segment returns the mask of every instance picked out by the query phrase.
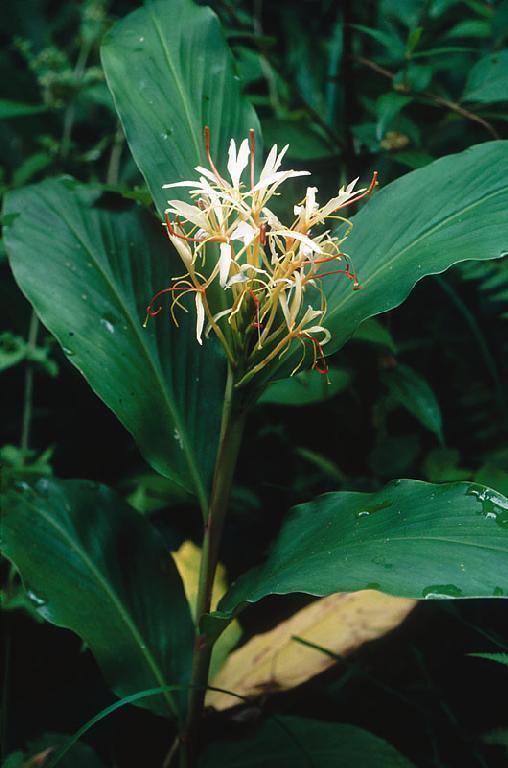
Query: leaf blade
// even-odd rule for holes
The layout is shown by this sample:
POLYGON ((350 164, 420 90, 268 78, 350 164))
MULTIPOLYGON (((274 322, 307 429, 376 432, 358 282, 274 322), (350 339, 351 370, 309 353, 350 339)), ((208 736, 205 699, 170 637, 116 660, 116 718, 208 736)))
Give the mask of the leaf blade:
MULTIPOLYGON (((156 470, 172 479, 190 494, 195 494, 204 509, 214 461, 216 444, 211 436, 218 434, 225 377, 225 365, 213 342, 200 349, 195 338, 195 320, 190 312, 176 329, 169 318, 155 318, 146 330, 142 326, 146 306, 155 292, 168 284, 168 272, 175 274, 181 269, 178 258, 157 225, 149 215, 122 202, 119 210, 108 209, 99 193, 79 184, 55 179, 7 194, 4 208, 16 217, 5 230, 5 243, 16 280, 46 326, 56 337, 71 361, 134 437, 146 459, 156 470), (204 404, 199 382, 208 381, 208 402, 204 404)), ((118 198, 112 196, 113 204, 118 205, 118 198)))
POLYGON ((370 494, 355 492, 328 493, 309 503, 296 507, 285 524, 268 559, 262 565, 237 579, 219 605, 217 621, 227 620, 245 604, 255 602, 270 594, 304 593, 323 596, 337 592, 370 589, 411 599, 465 597, 508 596, 508 582, 499 575, 508 572, 508 499, 494 491, 470 483, 432 484, 414 480, 392 482, 381 491, 370 494))
MULTIPOLYGON (((110 489, 87 481, 41 480, 33 488, 23 483, 20 488, 9 491, 5 496, 1 544, 3 553, 16 565, 40 614, 49 622, 72 630, 89 645, 116 695, 123 696, 153 684, 164 686, 168 679, 184 684, 188 681, 193 627, 181 580, 172 560, 154 529, 110 489), (167 621, 168 608, 179 619, 173 623, 167 621)), ((148 705, 159 714, 177 713, 177 704, 168 690, 163 695, 164 700, 155 700, 148 705)))
MULTIPOLYGON (((219 168, 225 159, 230 138, 243 139, 252 127, 260 137, 259 126, 253 109, 242 96, 240 83, 235 73, 232 57, 226 44, 218 18, 209 8, 197 5, 189 0, 173 0, 169 15, 167 3, 162 0, 154 0, 116 24, 104 43, 101 52, 106 78, 135 160, 145 178, 160 213, 165 209, 167 196, 163 184, 195 177, 194 166, 207 163, 202 138, 204 125, 210 126, 212 154, 219 168)), ((172 190, 172 197, 178 197, 178 190, 172 190)))

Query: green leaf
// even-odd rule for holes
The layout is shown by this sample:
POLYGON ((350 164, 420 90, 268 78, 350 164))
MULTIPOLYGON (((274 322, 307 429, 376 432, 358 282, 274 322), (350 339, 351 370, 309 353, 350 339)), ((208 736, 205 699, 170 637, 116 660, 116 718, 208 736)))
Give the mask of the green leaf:
MULTIPOLYGON (((241 95, 241 86, 217 16, 207 7, 200 7, 190 0, 153 0, 116 24, 102 46, 102 60, 109 86, 129 144, 135 160, 144 176, 160 213, 166 208, 167 191, 161 189, 163 184, 195 177, 194 166, 206 163, 203 141, 203 127, 209 125, 211 132, 211 150, 218 168, 223 166, 231 137, 242 140, 252 127, 259 131, 257 118, 252 108, 241 95)), ((180 190, 171 190, 171 197, 177 197, 180 190)))
POLYGON ((311 161, 330 157, 337 153, 337 149, 330 145, 329 141, 321 134, 311 122, 303 120, 300 116, 298 121, 287 119, 267 119, 262 122, 264 139, 268 145, 278 144, 283 146, 288 143, 287 159, 295 159, 300 162, 311 161))
POLYGON ((329 367, 328 377, 321 376, 315 371, 305 371, 289 378, 276 381, 271 383, 258 400, 259 404, 272 404, 290 406, 299 406, 319 403, 330 399, 347 388, 351 378, 348 371, 335 367, 329 367))
POLYGON ((396 344, 390 332, 380 321, 375 318, 368 318, 357 328, 352 337, 355 341, 367 342, 378 346, 385 347, 394 353, 396 350, 396 344))
POLYGON ((61 767, 61 761, 81 738, 86 733, 98 723, 110 716, 120 709, 128 705, 133 704, 140 706, 145 706, 145 704, 140 704, 141 701, 153 697, 162 693, 173 693, 180 690, 183 690, 182 686, 160 686, 155 688, 143 690, 123 697, 111 705, 101 710, 76 731, 72 736, 68 737, 54 754, 53 753, 44 768, 54 768, 57 764, 61 767))
POLYGON ((399 363, 393 368, 382 372, 381 377, 382 382, 386 385, 393 400, 399 403, 417 418, 422 425, 438 436, 439 441, 443 441, 441 410, 435 394, 426 380, 408 366, 399 363))
POLYGON ((353 219, 354 227, 345 247, 358 274, 362 289, 353 292, 349 281, 337 279, 323 284, 328 293, 328 312, 324 323, 333 335, 326 347, 327 355, 339 349, 364 319, 398 306, 407 296, 418 280, 427 275, 440 273, 456 263, 469 259, 496 259, 508 251, 506 212, 508 208, 508 141, 496 141, 475 146, 462 153, 445 157, 405 175, 374 194, 353 219))
POLYGON ((434 485, 414 480, 393 481, 381 491, 373 493, 345 492, 324 494, 312 502, 295 507, 289 516, 268 558, 263 564, 240 577, 232 586, 220 604, 217 619, 227 619, 247 603, 253 603, 268 595, 298 592, 321 596, 341 591, 352 591, 371 588, 401 597, 428 598, 508 596, 508 498, 482 486, 465 483, 434 485))
POLYGON ((508 48, 491 54, 482 59, 470 70, 463 97, 464 101, 490 104, 501 102, 508 102, 508 48))
POLYGON ((199 763, 199 768, 219 768, 225 765, 229 768, 301 768, 330 768, 334 766, 345 768, 411 768, 412 763, 384 740, 356 726, 285 716, 265 721, 257 730, 255 735, 239 741, 221 742, 213 744, 208 748, 199 763))
POLYGON ((0 99, 0 120, 35 115, 47 111, 47 107, 44 105, 30 105, 6 99, 0 99))
POLYGON ((15 278, 47 328, 55 335, 69 358, 134 437, 149 464, 190 493, 195 494, 205 508, 220 424, 224 381, 224 364, 212 339, 201 348, 195 338, 195 311, 191 301, 188 315, 181 314, 178 329, 166 315, 153 318, 146 329, 142 327, 147 304, 158 289, 168 286, 168 275, 181 274, 181 263, 157 223, 147 214, 113 195, 103 197, 97 192, 66 180, 51 180, 6 195, 5 211, 18 214, 5 233, 5 240, 15 278), (206 384, 206 403, 201 395, 206 384))
POLYGON ((470 653, 467 655, 471 656, 481 658, 495 662, 503 665, 508 667, 508 653, 499 653, 479 652, 474 653, 470 653))
POLYGON ((385 31, 359 24, 350 24, 351 27, 365 34, 373 39, 377 42, 389 52, 393 59, 403 59, 405 52, 405 43, 400 38, 394 30, 385 31))
POLYGON ((414 97, 394 92, 387 92, 379 97, 376 103, 377 124, 376 129, 376 137, 379 141, 383 138, 393 122, 404 106, 413 101, 414 97))
MULTIPOLYGON (((42 616, 49 622, 73 630, 90 647, 110 685, 119 697, 150 687, 171 683, 184 684, 188 681, 193 627, 181 580, 172 559, 158 535, 147 520, 138 514, 110 489, 92 482, 75 480, 59 481, 42 479, 32 487, 22 482, 2 499, 2 524, 0 545, 4 554, 20 571, 29 596, 42 616)), ((166 716, 177 712, 176 699, 168 692, 163 696, 145 702, 153 711, 166 716)))

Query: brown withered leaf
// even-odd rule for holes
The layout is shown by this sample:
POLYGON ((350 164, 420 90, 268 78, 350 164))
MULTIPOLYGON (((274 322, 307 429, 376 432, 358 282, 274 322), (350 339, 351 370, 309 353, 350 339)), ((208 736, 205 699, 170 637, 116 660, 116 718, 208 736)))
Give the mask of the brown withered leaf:
MULTIPOLYGON (((313 602, 270 631, 256 636, 242 647, 231 654, 213 680, 211 685, 249 697, 286 690, 301 684, 335 664, 334 656, 345 656, 363 644, 382 636, 401 623, 415 606, 416 601, 388 596, 374 590, 366 590, 352 593, 337 593, 313 602), (320 648, 310 646, 303 643, 309 643, 320 648)), ((209 691, 206 698, 206 704, 218 710, 224 710, 236 705, 239 701, 225 694, 209 691)))

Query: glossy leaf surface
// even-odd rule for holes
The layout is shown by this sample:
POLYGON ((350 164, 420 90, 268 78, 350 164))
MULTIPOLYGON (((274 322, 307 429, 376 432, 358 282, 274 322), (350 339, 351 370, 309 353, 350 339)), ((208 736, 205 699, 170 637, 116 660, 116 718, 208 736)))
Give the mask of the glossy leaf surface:
POLYGON ((463 98, 465 101, 483 104, 491 104, 508 101, 508 48, 491 53, 476 63, 469 73, 463 98))
MULTIPOLYGON (((121 696, 151 687, 187 683, 192 647, 193 627, 180 576, 162 541, 150 524, 107 487, 80 480, 59 481, 42 479, 33 488, 23 483, 2 499, 1 551, 18 567, 31 599, 39 612, 49 622, 72 630, 90 647, 106 678, 117 695, 121 696)), ((143 700, 143 705, 164 716, 177 714, 179 696, 166 693, 159 697, 143 700)))
MULTIPOLYGON (((210 126, 212 155, 219 168, 224 167, 231 137, 240 140, 246 137, 250 128, 258 129, 258 121, 253 109, 242 96, 239 78, 235 74, 232 56, 226 44, 218 18, 209 8, 197 5, 191 0, 153 0, 116 24, 102 47, 102 60, 108 82, 133 155, 146 180, 160 213, 166 206, 169 191, 160 189, 163 184, 197 177, 194 166, 206 164, 203 140, 203 127, 210 126)), ((172 189, 170 197, 187 199, 186 190, 172 189)))
POLYGON ((374 589, 397 596, 413 598, 440 598, 508 596, 508 499, 497 492, 469 483, 435 485, 414 480, 402 480, 393 482, 377 493, 342 492, 325 494, 310 503, 295 507, 290 514, 268 558, 262 565, 239 578, 218 606, 223 618, 227 618, 245 604, 255 602, 268 595, 299 592, 322 596, 336 592, 374 589))
POLYGON ((405 175, 383 188, 376 192, 353 219, 353 231, 343 246, 351 257, 362 287, 360 291, 352 291, 350 282, 333 275, 322 280, 328 296, 328 312, 325 323, 333 338, 326 347, 327 354, 339 349, 364 319, 398 306, 422 277, 442 272, 454 264, 469 259, 495 259, 508 252, 508 234, 506 220, 508 205, 508 141, 496 141, 474 146, 462 153, 445 157, 405 175))
POLYGON ((327 376, 318 375, 316 371, 304 371, 292 377, 270 383, 259 399, 259 404, 269 404, 289 406, 298 406, 315 404, 328 400, 346 389, 350 382, 350 375, 347 370, 336 367, 330 367, 327 376))
POLYGON ((209 747, 199 764, 199 768, 218 768, 222 766, 233 768, 305 768, 310 765, 314 768, 330 768, 334 766, 345 768, 411 768, 412 763, 387 742, 362 729, 352 725, 321 722, 295 717, 281 717, 263 722, 255 735, 240 741, 214 744, 209 747))
POLYGON ((224 364, 212 339, 202 348, 196 341, 194 304, 189 301, 189 314, 179 313, 179 329, 164 312, 143 328, 146 306, 156 291, 169 285, 169 276, 181 273, 181 263, 156 221, 147 214, 114 196, 103 195, 66 180, 49 180, 38 185, 7 194, 5 212, 17 215, 5 231, 5 240, 15 278, 47 328, 55 335, 69 358, 134 437, 146 459, 158 470, 190 493, 194 493, 205 507, 220 423, 224 381, 224 364), (207 394, 206 403, 201 392, 205 385, 207 394))
POLYGON ((387 370, 382 373, 381 379, 387 387, 392 399, 401 405, 414 415, 420 422, 424 426, 436 435, 442 442, 442 419, 440 407, 435 394, 426 380, 408 366, 399 363, 393 368, 387 370))

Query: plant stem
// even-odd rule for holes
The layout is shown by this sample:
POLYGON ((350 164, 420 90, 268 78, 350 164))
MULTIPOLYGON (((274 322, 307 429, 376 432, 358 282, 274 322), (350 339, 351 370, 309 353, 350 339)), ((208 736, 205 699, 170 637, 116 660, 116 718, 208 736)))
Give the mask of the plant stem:
POLYGON ((204 535, 196 607, 196 630, 191 679, 186 722, 182 736, 181 763, 182 768, 191 768, 197 751, 200 723, 204 706, 211 654, 213 646, 200 631, 200 623, 202 616, 210 611, 213 585, 218 559, 220 543, 238 454, 242 438, 245 416, 244 412, 235 407, 232 370, 228 365, 228 370, 220 438, 207 517, 204 524, 204 535))
MULTIPOLYGON (((24 397, 21 438, 20 444, 21 454, 21 463, 24 464, 28 452, 33 406, 33 362, 27 362, 26 365, 24 379, 24 397)), ((36 346, 39 327, 39 320, 34 310, 32 310, 27 341, 27 346, 31 352, 36 346)))

